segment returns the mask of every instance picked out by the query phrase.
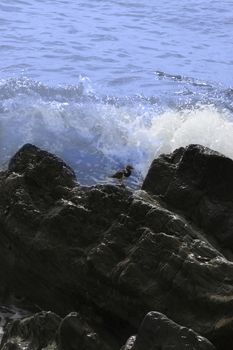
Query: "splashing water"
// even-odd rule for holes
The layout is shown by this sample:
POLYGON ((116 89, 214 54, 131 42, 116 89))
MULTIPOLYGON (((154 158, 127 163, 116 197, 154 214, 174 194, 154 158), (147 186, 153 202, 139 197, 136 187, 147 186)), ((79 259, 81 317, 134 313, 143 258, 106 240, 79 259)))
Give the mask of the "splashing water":
POLYGON ((233 132, 233 119, 229 109, 209 103, 204 99, 203 103, 195 103, 182 97, 182 101, 173 99, 173 103, 165 103, 162 96, 156 96, 148 98, 137 96, 122 99, 111 97, 99 97, 91 90, 89 81, 82 80, 78 86, 52 88, 26 79, 18 80, 2 81, 0 88, 0 162, 2 166, 6 165, 9 159, 19 147, 28 142, 35 144, 62 157, 76 172, 78 180, 84 184, 110 181, 108 177, 114 170, 131 163, 136 170, 131 182, 131 187, 137 187, 147 171, 152 160, 160 154, 170 152, 179 147, 194 143, 205 145, 233 158, 233 142, 231 136, 233 132))
POLYGON ((152 125, 149 131, 151 144, 153 139, 159 140, 160 146, 151 153, 152 157, 156 156, 160 153, 168 153, 179 147, 185 146, 189 144, 201 144, 220 152, 233 159, 232 137, 233 133, 233 121, 229 113, 225 110, 219 110, 211 104, 190 110, 185 109, 180 111, 173 111, 167 112, 153 119, 152 125))

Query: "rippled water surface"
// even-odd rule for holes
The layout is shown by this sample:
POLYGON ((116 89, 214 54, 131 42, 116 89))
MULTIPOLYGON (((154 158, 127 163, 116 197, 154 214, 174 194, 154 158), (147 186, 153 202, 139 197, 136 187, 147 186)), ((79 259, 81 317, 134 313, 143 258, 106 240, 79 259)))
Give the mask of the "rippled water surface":
POLYGON ((137 187, 148 169, 151 160, 162 152, 169 152, 177 147, 191 143, 203 143, 233 158, 233 88, 233 57, 232 53, 233 23, 233 10, 232 1, 198 0, 162 0, 153 1, 145 0, 92 0, 86 1, 66 0, 2 0, 0 4, 0 161, 3 168, 14 152, 25 142, 32 142, 63 157, 75 170, 80 181, 87 184, 109 181, 108 175, 125 164, 132 163, 136 169, 130 186, 137 187))
POLYGON ((156 83, 154 72, 159 71, 190 76, 194 78, 223 83, 227 85, 232 84, 232 72, 233 58, 232 54, 233 16, 232 1, 198 0, 171 0, 159 0, 155 1, 143 0, 136 1, 128 0, 92 0, 86 1, 66 0, 45 0, 41 1, 29 0, 2 0, 0 6, 0 28, 1 32, 0 47, 1 58, 0 67, 2 77, 10 77, 24 73, 31 78, 53 84, 61 83, 68 84, 76 84, 80 75, 88 76, 93 82, 112 92, 146 92, 150 94, 160 85, 156 83))

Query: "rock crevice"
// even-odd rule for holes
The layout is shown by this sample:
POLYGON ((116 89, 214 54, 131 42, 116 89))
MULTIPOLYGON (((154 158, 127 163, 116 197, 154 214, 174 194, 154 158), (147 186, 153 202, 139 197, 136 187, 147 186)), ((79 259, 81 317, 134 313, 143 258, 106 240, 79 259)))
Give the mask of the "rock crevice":
MULTIPOLYGON (((167 340, 163 334, 160 343, 154 340, 151 349, 167 349, 168 345, 178 350, 189 343, 191 349, 209 349, 228 350, 233 342, 233 264, 231 260, 232 253, 233 187, 233 161, 205 147, 194 145, 179 149, 169 155, 162 155, 152 163, 141 189, 133 192, 124 186, 100 185, 89 187, 79 185, 72 169, 57 157, 28 143, 20 149, 12 159, 7 170, 0 173, 0 230, 1 276, 0 298, 3 303, 7 303, 10 295, 23 296, 23 307, 37 305, 44 310, 49 310, 60 315, 50 314, 34 315, 27 321, 20 321, 15 326, 9 325, 0 348, 9 349, 11 344, 22 350, 19 339, 25 322, 33 328, 36 320, 51 317, 56 324, 53 337, 42 346, 47 349, 119 349, 125 343, 123 350, 147 348, 145 337, 155 340, 159 324, 169 324, 169 336, 167 340), (141 327, 149 321, 150 335, 139 326, 146 315, 141 327), (65 329, 65 342, 60 340, 61 329, 65 329), (70 342, 71 335, 76 341, 70 342), (138 336, 129 337, 138 332, 138 336), (79 314, 69 314, 75 311, 79 314), (180 337, 186 341, 182 343, 180 337)), ((39 349, 39 341, 26 340, 26 349, 39 349)), ((39 323, 38 329, 42 332, 48 328, 39 323)), ((28 333, 21 338, 31 339, 28 333)))

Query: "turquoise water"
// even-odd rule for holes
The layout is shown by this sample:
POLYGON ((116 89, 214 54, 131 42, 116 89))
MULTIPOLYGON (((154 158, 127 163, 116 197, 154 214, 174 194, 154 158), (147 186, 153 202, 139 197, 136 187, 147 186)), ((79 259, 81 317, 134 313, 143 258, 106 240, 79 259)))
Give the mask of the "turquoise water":
POLYGON ((109 181, 108 175, 129 162, 136 168, 130 186, 137 187, 148 169, 151 160, 162 152, 169 152, 180 146, 192 143, 203 143, 233 158, 233 68, 232 48, 233 26, 232 1, 191 0, 153 1, 112 0, 66 1, 2 0, 0 6, 0 162, 4 168, 14 152, 25 142, 32 142, 63 157, 75 169, 79 181, 86 184, 109 181))

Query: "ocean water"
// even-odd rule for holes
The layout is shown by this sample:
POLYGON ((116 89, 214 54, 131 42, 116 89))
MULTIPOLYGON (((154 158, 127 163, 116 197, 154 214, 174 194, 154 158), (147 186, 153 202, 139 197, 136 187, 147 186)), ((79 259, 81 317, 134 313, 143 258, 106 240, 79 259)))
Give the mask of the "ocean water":
POLYGON ((3 169, 15 151, 26 142, 33 143, 60 156, 75 169, 79 181, 84 184, 110 181, 109 177, 115 170, 131 163, 135 169, 130 186, 138 188, 153 158, 164 152, 169 152, 180 146, 184 146, 190 143, 200 143, 219 151, 233 159, 233 63, 232 48, 233 26, 233 9, 231 0, 189 0, 159 0, 155 1, 143 0, 91 0, 87 1, 65 0, 2 0, 0 6, 0 163, 3 169))

